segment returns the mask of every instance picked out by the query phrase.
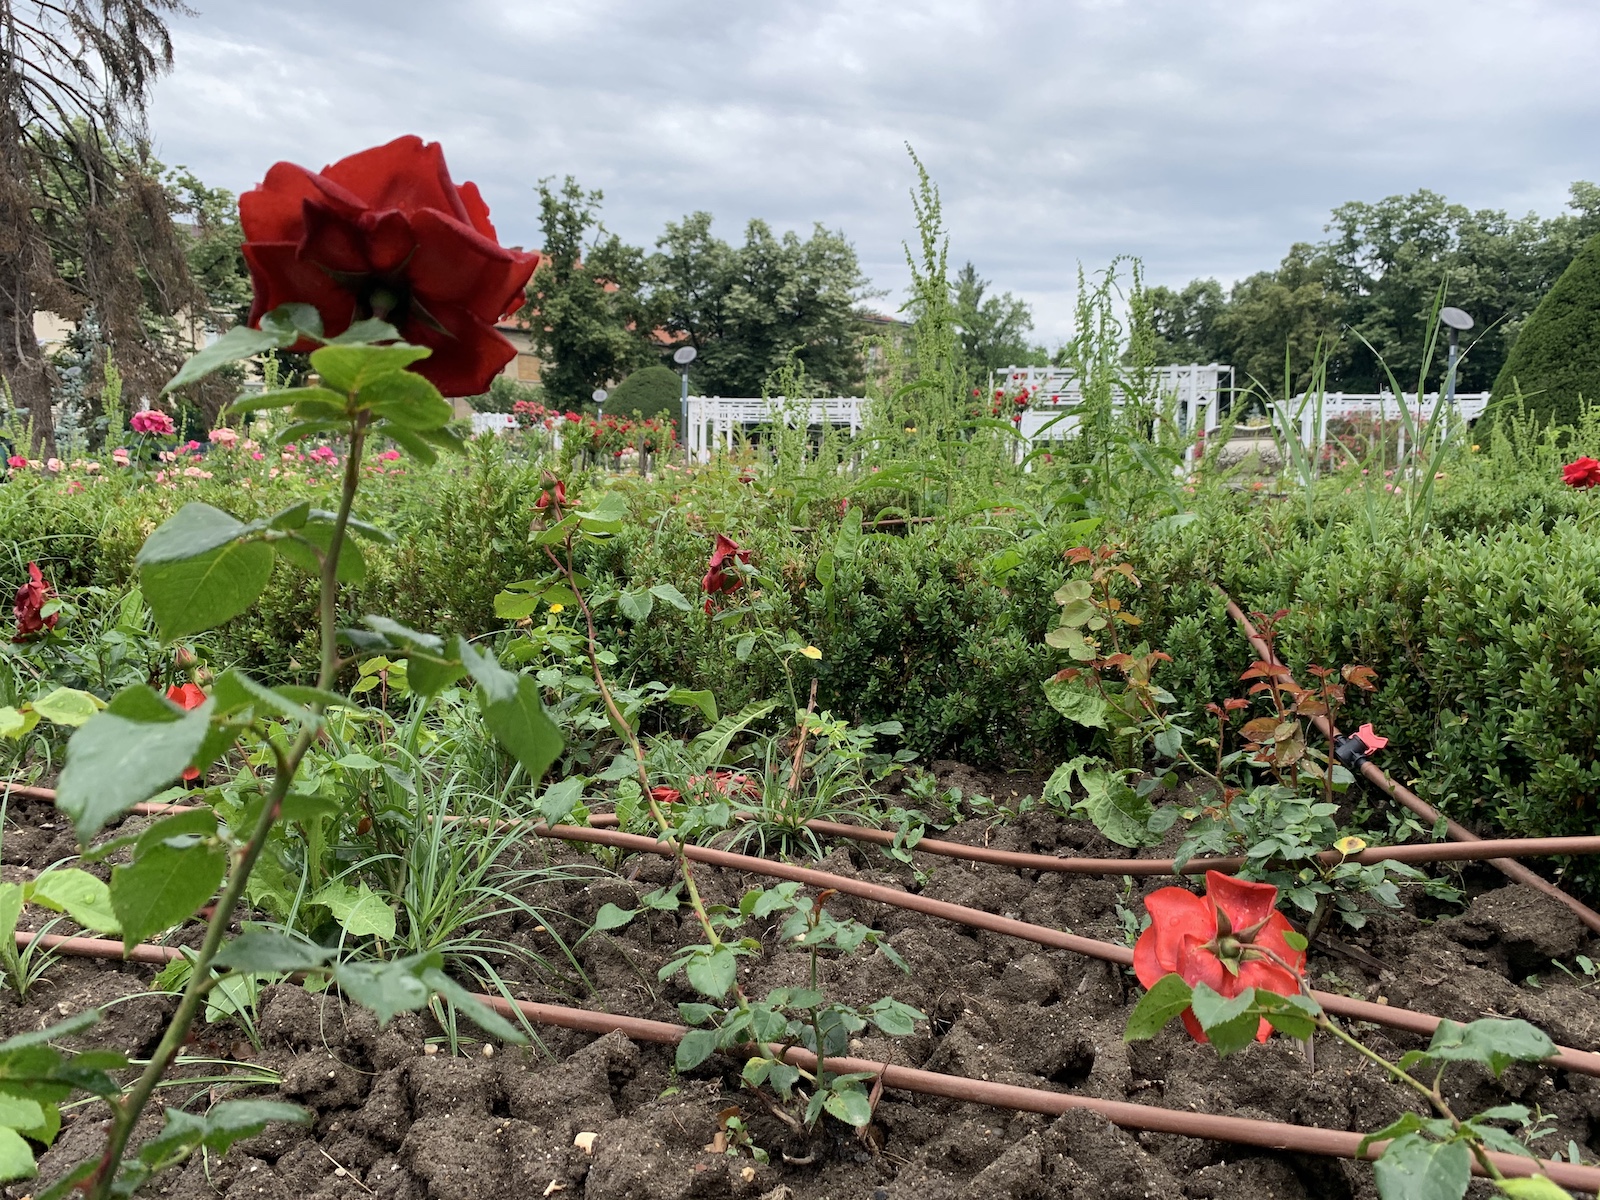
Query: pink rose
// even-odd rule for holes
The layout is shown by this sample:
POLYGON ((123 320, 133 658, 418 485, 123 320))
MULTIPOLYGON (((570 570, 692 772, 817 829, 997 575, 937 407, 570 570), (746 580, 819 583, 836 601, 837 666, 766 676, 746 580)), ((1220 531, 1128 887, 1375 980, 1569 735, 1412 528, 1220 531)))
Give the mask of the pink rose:
POLYGON ((130 424, 135 433, 170 437, 176 430, 171 417, 162 411, 152 409, 139 412, 132 416, 130 424))
POLYGON ((211 430, 208 435, 209 442, 224 448, 230 448, 237 444, 239 440, 238 432, 224 427, 211 430))

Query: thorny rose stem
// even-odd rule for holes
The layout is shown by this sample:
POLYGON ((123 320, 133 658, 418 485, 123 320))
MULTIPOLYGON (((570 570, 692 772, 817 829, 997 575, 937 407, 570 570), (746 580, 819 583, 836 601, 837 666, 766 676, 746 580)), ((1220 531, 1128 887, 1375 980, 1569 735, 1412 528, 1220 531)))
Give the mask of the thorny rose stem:
MULTIPOLYGON (((226 887, 212 914, 180 1004, 143 1073, 123 1100, 114 1104, 104 1152, 84 1187, 91 1200, 108 1200, 128 1141, 155 1088, 184 1043, 204 999, 215 983, 209 969, 241 899, 247 882, 280 813, 282 802, 303 758, 316 736, 315 722, 307 721, 286 752, 266 740, 277 762, 272 786, 251 838, 238 858, 226 887)), ((363 415, 353 422, 339 505, 327 551, 322 555, 320 584, 321 650, 318 690, 325 692, 332 688, 339 665, 337 649, 337 567, 358 485, 367 418, 363 415)), ((326 706, 314 700, 311 712, 320 718, 326 706)))

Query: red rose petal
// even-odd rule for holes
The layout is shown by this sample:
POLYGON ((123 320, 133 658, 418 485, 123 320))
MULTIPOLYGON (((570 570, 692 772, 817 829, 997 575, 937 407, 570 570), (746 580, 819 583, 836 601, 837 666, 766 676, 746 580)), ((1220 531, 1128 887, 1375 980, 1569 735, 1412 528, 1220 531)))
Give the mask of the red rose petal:
POLYGON ((360 198, 366 206, 375 209, 398 209, 408 214, 427 209, 441 210, 464 222, 469 220, 468 212, 449 176, 441 146, 437 143, 426 143, 414 135, 407 135, 383 145, 347 157, 325 168, 321 174, 360 198))
POLYGON ((411 369, 433 382, 445 397, 473 396, 487 392, 491 380, 517 355, 516 348, 487 322, 480 321, 462 309, 442 309, 428 313, 446 328, 442 331, 419 319, 408 321, 400 331, 406 341, 433 349, 433 355, 412 365, 411 369))
POLYGON ((349 327, 355 310, 356 297, 336 282, 326 271, 301 259, 295 243, 247 243, 241 247, 256 291, 248 324, 256 327, 263 315, 286 303, 309 303, 321 313, 326 336, 335 336, 349 327))
POLYGON ((511 299, 520 297, 534 266, 499 246, 466 224, 431 209, 414 213, 410 221, 418 245, 406 271, 418 296, 431 305, 444 304, 458 305, 479 319, 491 324, 500 318, 511 299))

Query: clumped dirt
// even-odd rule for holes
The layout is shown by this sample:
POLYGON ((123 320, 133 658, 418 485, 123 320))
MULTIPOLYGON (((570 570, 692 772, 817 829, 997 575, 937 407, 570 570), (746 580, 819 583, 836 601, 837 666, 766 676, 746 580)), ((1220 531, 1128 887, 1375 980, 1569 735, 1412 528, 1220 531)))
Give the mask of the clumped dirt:
MULTIPOLYGON (((271 1066, 283 1079, 274 1093, 315 1111, 311 1127, 281 1126, 161 1177, 151 1192, 187 1200, 361 1200, 468 1200, 560 1196, 564 1200, 910 1200, 1193 1197, 1197 1200, 1368 1200, 1376 1195, 1368 1165, 1243 1148, 1167 1135, 1126 1133, 1083 1111, 1052 1119, 886 1090, 866 1137, 830 1120, 811 1138, 799 1137, 738 1083, 739 1063, 719 1057, 680 1077, 667 1047, 546 1029, 539 1047, 468 1043, 453 1057, 430 1018, 404 1014, 382 1029, 368 1011, 285 984, 266 990, 259 1008, 260 1052, 231 1024, 203 1029, 196 1051, 271 1066), (711 1151, 721 1113, 735 1105, 771 1161, 711 1151)), ((1118 1100, 1363 1131, 1382 1127, 1413 1104, 1375 1068, 1333 1041, 1318 1041, 1314 1065, 1298 1044, 1277 1038, 1222 1061, 1173 1026, 1152 1042, 1126 1044, 1121 1030, 1138 991, 1128 972, 1104 963, 839 895, 829 908, 880 929, 913 969, 903 974, 879 951, 825 962, 822 984, 831 996, 861 1005, 890 994, 931 1018, 910 1038, 863 1037, 851 1048, 860 1057, 995 1081, 1118 1100)), ((1527 1018, 1570 1047, 1600 1049, 1600 995, 1553 965, 1596 950, 1583 926, 1561 906, 1475 866, 1462 877, 1473 899, 1464 909, 1425 904, 1337 935, 1311 962, 1320 987, 1467 1020, 1486 1015, 1527 1018)), ((867 847, 836 847, 820 868, 1088 936, 1121 941, 1144 893, 1169 883, 1019 873, 919 855, 914 873, 867 847)), ((697 999, 680 979, 656 980, 675 948, 701 940, 689 915, 658 913, 582 942, 577 955, 594 990, 578 997, 528 974, 515 982, 522 997, 675 1022, 678 1002, 697 999)), ((1542 1149, 1600 1148, 1600 1079, 1515 1065, 1497 1082, 1470 1067, 1455 1070, 1451 1102, 1467 1113, 1514 1099, 1548 1117, 1542 1149)), ((0 1031, 11 1034, 148 988, 154 968, 63 959, 24 1004, 0 994, 0 1031)), ((1010 821, 968 821, 940 836, 1012 850, 1119 855, 1093 828, 1035 811, 1010 821)), ((675 873, 669 860, 639 855, 620 864, 621 874, 545 884, 535 900, 585 923, 607 902, 629 908, 675 873)), ((73 851, 43 806, 13 808, 4 854, 7 878, 73 851)), ((138 1056, 154 1046, 171 1001, 144 996, 115 1005, 90 1039, 138 1056)), ((762 928, 763 952, 742 965, 739 982, 752 996, 805 981, 806 958, 762 928)), ((41 1162, 41 1185, 99 1148, 98 1115, 82 1108, 41 1162)), ((1033 777, 992 777, 939 763, 942 784, 998 797, 1039 792, 1033 777)), ((761 878, 701 868, 696 874, 708 904, 732 904, 761 878)), ((1364 1029, 1369 1044, 1392 1057, 1422 1043, 1394 1030, 1364 1029)), ((549 933, 508 919, 493 932, 551 952, 549 933)), ((166 1096, 170 1103, 253 1093, 197 1084, 166 1096)), ((568 848, 548 847, 555 861, 588 861, 568 848)))

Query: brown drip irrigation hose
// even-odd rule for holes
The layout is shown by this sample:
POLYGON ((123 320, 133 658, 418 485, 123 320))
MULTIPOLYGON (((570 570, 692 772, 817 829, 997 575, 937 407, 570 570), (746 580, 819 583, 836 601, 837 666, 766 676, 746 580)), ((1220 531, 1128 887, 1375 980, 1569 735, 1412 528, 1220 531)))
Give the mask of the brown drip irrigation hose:
MULTIPOLYGON (((1047 946, 1127 967, 1132 965, 1133 953, 1130 947, 1085 937, 876 884, 808 868, 687 844, 683 851, 688 858, 722 868, 798 882, 820 890, 830 890, 1047 946)), ((1434 1015, 1315 990, 1310 994, 1332 1015, 1431 1036, 1442 1018, 1434 1015)), ((564 841, 605 845, 674 858, 677 852, 666 842, 618 830, 568 826, 547 827, 543 821, 529 826, 535 836, 564 841)), ((1600 1054, 1557 1045, 1557 1053, 1545 1061, 1546 1065, 1600 1078, 1600 1054)), ((135 805, 133 810, 170 813, 185 811, 181 805, 135 805)))
MULTIPOLYGON (((1180 872, 1172 859, 1058 857, 1044 854, 1007 851, 923 837, 908 850, 1014 868, 1070 874, 1147 876, 1198 875, 1213 870, 1232 875, 1246 865, 1245 857, 1202 857, 1187 859, 1180 872)), ((1521 856, 1562 856, 1600 854, 1600 836, 1493 840, 1470 843, 1429 843, 1367 849, 1347 856, 1330 850, 1315 857, 1328 867, 1347 862, 1365 864, 1389 860, 1408 864, 1487 859, 1496 854, 1515 854, 1521 856)), ((875 845, 893 845, 896 835, 891 831, 819 820, 806 821, 805 828, 825 836, 841 837, 875 845)), ((614 814, 594 814, 589 823, 597 828, 613 827, 618 821, 614 814)))
MULTIPOLYGON (((1534 889, 1567 906, 1592 931, 1600 933, 1600 914, 1521 864, 1505 857, 1485 860, 1513 881, 1534 889)), ((1363 760, 1360 771, 1367 780, 1385 791, 1399 803, 1426 821, 1436 824, 1440 819, 1440 813, 1369 760, 1363 760)), ((1225 600, 1228 614, 1238 623, 1258 656, 1265 662, 1282 665, 1242 610, 1221 588, 1216 587, 1225 600)), ((1445 818, 1448 835, 1452 841, 1475 843, 1483 840, 1455 821, 1445 818)), ((1310 719, 1319 732, 1331 740, 1338 737, 1338 731, 1326 717, 1316 715, 1310 719)))
MULTIPOLYGON (((1245 857, 1197 857, 1186 860, 1180 871, 1173 859, 1118 858, 1088 858, 1008 851, 925 837, 907 849, 916 852, 1013 868, 1066 874, 1139 876, 1199 875, 1211 870, 1234 874, 1245 865, 1245 857)), ((1494 860, 1497 856, 1544 857, 1600 854, 1600 836, 1487 839, 1368 848, 1349 855, 1327 850, 1315 858, 1328 867, 1344 862, 1367 864, 1388 861, 1408 864, 1494 860)), ((896 834, 889 830, 811 819, 804 827, 818 834, 878 845, 894 845, 896 834)), ((27 785, 0 785, 0 792, 53 802, 57 794, 52 789, 27 785)), ((129 811, 136 815, 176 814, 187 810, 187 806, 171 804, 135 804, 129 811)), ((611 828, 618 823, 614 814, 600 813, 589 818, 593 828, 611 828)))
MULTIPOLYGON (((828 1058, 824 1066, 836 1074, 859 1072, 881 1078, 885 1087, 999 1108, 1056 1115, 1079 1109, 1094 1112, 1120 1128, 1168 1133, 1282 1151, 1352 1159, 1377 1158, 1387 1143, 1374 1143, 1364 1156, 1357 1151, 1364 1134, 1287 1123, 1183 1111, 992 1082, 853 1058, 828 1058)), ((533 1022, 598 1034, 621 1032, 632 1040, 672 1045, 680 1041, 687 1029, 671 1023, 478 994, 473 998, 512 1019, 519 1013, 533 1022)), ((1489 1159, 1506 1177, 1524 1177, 1540 1172, 1562 1187, 1600 1193, 1600 1168, 1490 1152, 1489 1159)), ((122 960, 122 943, 107 940, 45 936, 39 939, 44 947, 68 955, 122 960)), ((180 956, 178 948, 142 945, 135 948, 135 961, 165 962, 180 956)), ((817 1055, 793 1046, 784 1052, 786 1062, 815 1072, 817 1055)), ((33 935, 17 933, 19 946, 33 935)))

